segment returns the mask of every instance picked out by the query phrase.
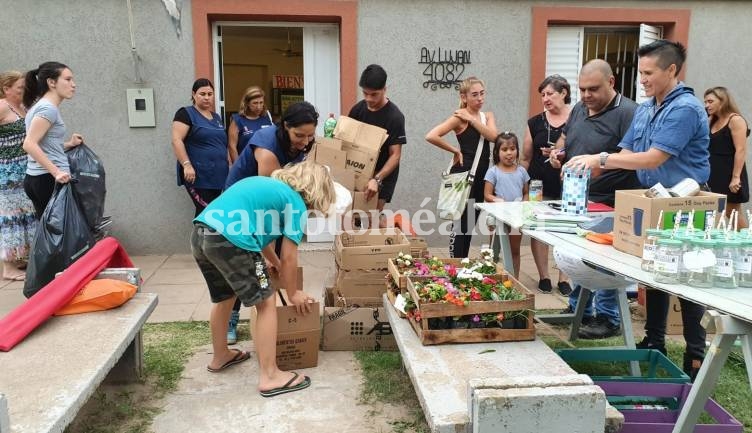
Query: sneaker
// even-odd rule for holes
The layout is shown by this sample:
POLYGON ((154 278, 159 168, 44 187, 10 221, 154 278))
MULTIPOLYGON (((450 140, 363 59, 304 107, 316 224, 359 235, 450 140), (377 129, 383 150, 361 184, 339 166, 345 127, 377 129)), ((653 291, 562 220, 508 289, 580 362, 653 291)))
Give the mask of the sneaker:
POLYGON ((621 329, 620 325, 615 325, 607 318, 603 316, 596 316, 592 323, 581 328, 578 333, 578 338, 585 339, 602 339, 612 337, 621 334, 621 329))
POLYGON ((547 278, 539 280, 538 287, 541 292, 546 293, 551 293, 552 291, 552 287, 551 280, 547 278))
POLYGON ((228 345, 233 345, 237 343, 237 326, 239 319, 239 311, 232 311, 231 317, 229 321, 228 326, 227 339, 228 345))
MULTIPOLYGON (((582 319, 581 323, 584 325, 589 325, 594 322, 594 317, 592 316, 583 316, 582 319)), ((569 306, 568 307, 562 310, 561 310, 559 314, 574 314, 574 313, 573 309, 569 306)))
POLYGON ((557 285, 558 290, 560 294, 564 296, 568 296, 572 291, 572 287, 570 285, 567 281, 559 281, 557 285))
POLYGON ((664 344, 654 344, 648 341, 648 337, 644 337, 640 342, 636 344, 636 349, 650 349, 657 350, 667 357, 667 351, 664 344))

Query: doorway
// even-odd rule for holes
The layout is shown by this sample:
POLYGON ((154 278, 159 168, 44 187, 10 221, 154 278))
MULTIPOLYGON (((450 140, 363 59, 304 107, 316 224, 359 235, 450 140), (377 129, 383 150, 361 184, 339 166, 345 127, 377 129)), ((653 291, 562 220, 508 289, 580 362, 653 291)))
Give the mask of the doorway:
POLYGON ((240 100, 246 88, 256 85, 262 88, 266 95, 266 105, 274 120, 278 121, 287 106, 302 100, 310 101, 319 111, 320 122, 316 132, 323 136, 323 121, 329 113, 340 114, 339 27, 333 24, 237 22, 218 22, 213 24, 214 59, 217 112, 226 120, 239 110, 240 100))

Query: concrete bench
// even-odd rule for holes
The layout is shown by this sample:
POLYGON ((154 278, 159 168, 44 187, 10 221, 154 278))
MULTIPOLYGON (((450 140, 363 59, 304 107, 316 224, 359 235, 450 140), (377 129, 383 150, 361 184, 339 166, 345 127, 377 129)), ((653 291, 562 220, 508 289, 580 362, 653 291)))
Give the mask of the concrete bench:
MULTIPOLYGON (((75 417, 79 410, 108 375, 114 381, 131 381, 141 377, 143 362, 141 331, 143 325, 157 304, 157 295, 152 293, 137 293, 130 301, 118 308, 106 311, 66 316, 52 317, 11 351, 0 354, 0 433, 63 432, 65 428, 75 417)), ((114 274, 108 278, 118 278, 114 274)))
MULTIPOLYGON (((587 376, 579 375, 573 370, 552 350, 539 339, 523 342, 495 342, 471 344, 449 344, 423 347, 408 321, 400 318, 384 295, 384 306, 407 371, 409 375, 431 431, 435 433, 480 432, 517 432, 528 431, 520 427, 533 424, 509 425, 506 430, 499 427, 498 422, 504 417, 492 415, 493 410, 506 411, 506 415, 526 413, 523 406, 514 407, 504 402, 527 400, 528 408, 545 407, 549 414, 581 409, 579 416, 591 415, 600 409, 600 416, 592 418, 593 431, 619 431, 624 418, 606 403, 604 394, 587 376), (577 399, 583 399, 580 406, 576 406, 577 399)), ((560 431, 567 418, 551 419, 551 431, 560 431)), ((543 432, 538 425, 534 431, 543 432)))

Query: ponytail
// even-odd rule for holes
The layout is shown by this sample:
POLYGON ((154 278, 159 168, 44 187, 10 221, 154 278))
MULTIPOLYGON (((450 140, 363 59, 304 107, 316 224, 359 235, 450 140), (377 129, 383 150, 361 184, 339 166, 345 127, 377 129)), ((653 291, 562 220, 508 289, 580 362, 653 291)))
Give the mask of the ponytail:
POLYGON ((69 69, 66 65, 58 62, 51 61, 41 64, 37 69, 27 72, 25 79, 25 84, 23 102, 27 109, 31 107, 39 98, 49 91, 48 79, 57 80, 64 69, 69 69))
POLYGON ((34 104, 38 98, 38 86, 37 79, 38 69, 34 69, 36 70, 31 70, 26 73, 25 78, 23 101, 24 106, 28 109, 34 104))

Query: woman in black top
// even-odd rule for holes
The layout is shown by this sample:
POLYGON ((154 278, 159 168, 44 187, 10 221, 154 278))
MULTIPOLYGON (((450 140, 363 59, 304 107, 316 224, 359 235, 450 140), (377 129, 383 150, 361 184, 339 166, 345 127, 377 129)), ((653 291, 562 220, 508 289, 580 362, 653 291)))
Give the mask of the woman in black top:
MULTIPOLYGON (((571 97, 570 86, 566 79, 558 75, 552 75, 545 78, 538 88, 541 95, 544 111, 528 119, 528 127, 525 133, 520 164, 527 169, 531 180, 541 180, 543 184, 543 200, 559 200, 561 195, 560 168, 554 168, 546 161, 554 145, 559 138, 569 116, 571 97)), ((547 245, 531 238, 531 250, 540 277, 538 285, 540 290, 547 293, 552 291, 548 262, 549 254, 547 245)), ((560 272, 557 286, 561 294, 566 296, 572 291, 565 274, 560 272)))
MULTIPOLYGON (((468 209, 475 207, 473 202, 483 202, 484 184, 484 176, 489 167, 493 139, 498 135, 493 112, 485 112, 481 117, 481 111, 485 98, 485 83, 476 77, 469 77, 460 84, 460 107, 447 119, 429 131, 425 138, 430 143, 453 154, 453 163, 452 173, 466 171, 471 169, 481 136, 484 138, 480 160, 475 174, 475 178, 468 203, 460 220, 460 226, 458 232, 456 221, 453 225, 449 248, 450 257, 468 257, 472 235, 472 228, 468 228, 468 209), (452 131, 455 133, 460 148, 455 147, 443 138, 447 134, 452 131), (486 118, 484 122, 480 121, 482 117, 486 118)), ((479 213, 476 209, 474 221, 478 218, 479 213)))
POLYGON ((738 228, 747 228, 748 224, 745 214, 741 210, 741 204, 749 201, 749 183, 745 164, 746 156, 747 138, 750 132, 746 121, 739 113, 739 109, 733 98, 725 87, 715 87, 707 90, 704 95, 705 108, 709 115, 710 133, 710 142, 709 146, 711 171, 708 184, 713 192, 727 195, 726 216, 735 208, 739 213, 738 228))

